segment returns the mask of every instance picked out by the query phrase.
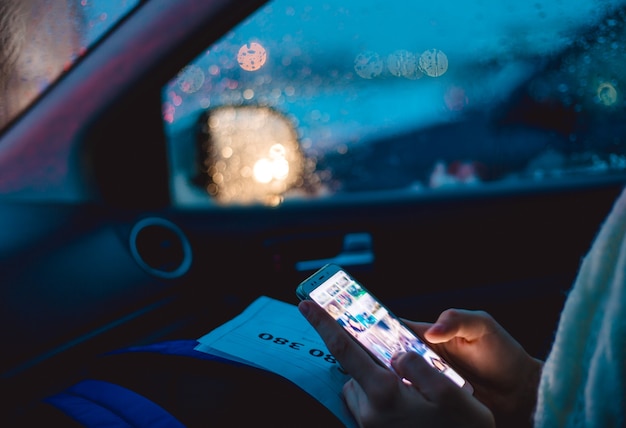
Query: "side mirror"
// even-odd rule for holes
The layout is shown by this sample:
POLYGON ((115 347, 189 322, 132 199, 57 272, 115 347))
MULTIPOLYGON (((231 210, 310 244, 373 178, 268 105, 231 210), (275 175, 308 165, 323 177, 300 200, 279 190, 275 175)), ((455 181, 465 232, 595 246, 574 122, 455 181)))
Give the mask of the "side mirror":
POLYGON ((199 146, 200 151, 202 182, 208 192, 219 204, 238 205, 261 204, 275 206, 282 202, 284 193, 294 187, 302 184, 305 160, 299 145, 297 133, 292 123, 286 116, 271 108, 260 106, 223 106, 209 110, 203 114, 201 121, 199 146))

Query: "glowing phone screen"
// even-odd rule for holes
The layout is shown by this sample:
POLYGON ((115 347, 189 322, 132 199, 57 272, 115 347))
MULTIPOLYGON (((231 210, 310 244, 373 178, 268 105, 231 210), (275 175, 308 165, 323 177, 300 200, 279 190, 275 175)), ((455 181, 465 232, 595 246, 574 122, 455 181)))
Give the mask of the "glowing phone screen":
POLYGON ((392 356, 397 352, 405 352, 412 351, 416 352, 435 368, 446 375, 454 382, 461 387, 465 384, 465 380, 457 373, 439 356, 435 353, 418 337, 385 308, 370 294, 345 272, 339 271, 310 293, 310 297, 320 305, 373 355, 389 368, 392 356))

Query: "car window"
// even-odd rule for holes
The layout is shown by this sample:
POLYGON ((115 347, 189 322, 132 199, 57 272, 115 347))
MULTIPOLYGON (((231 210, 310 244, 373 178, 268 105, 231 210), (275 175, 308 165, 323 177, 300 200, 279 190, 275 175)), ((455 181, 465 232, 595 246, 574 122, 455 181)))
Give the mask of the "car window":
POLYGON ((464 0, 394 4, 381 0, 301 2, 277 0, 268 3, 181 70, 163 89, 163 117, 170 147, 172 196, 176 205, 226 206, 248 204, 276 205, 290 201, 340 200, 351 197, 398 194, 409 197, 447 192, 452 195, 496 189, 515 189, 559 183, 622 177, 626 167, 624 128, 624 0, 540 0, 529 2, 502 0, 464 0))
POLYGON ((47 88, 63 74, 121 19, 139 4, 139 0, 7 0, 0 3, 0 32, 2 36, 2 45, 0 51, 0 132, 34 101, 47 88))

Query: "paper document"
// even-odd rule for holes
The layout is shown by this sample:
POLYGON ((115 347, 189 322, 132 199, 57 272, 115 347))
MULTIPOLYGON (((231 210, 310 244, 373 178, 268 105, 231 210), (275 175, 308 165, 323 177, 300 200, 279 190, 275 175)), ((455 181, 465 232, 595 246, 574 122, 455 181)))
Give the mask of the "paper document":
POLYGON ((348 427, 357 427, 341 396, 341 391, 344 384, 349 378, 341 369, 317 333, 299 312, 296 306, 264 296, 260 296, 238 316, 199 339, 199 344, 195 350, 229 359, 275 373, 291 381, 327 407, 330 411, 348 427))

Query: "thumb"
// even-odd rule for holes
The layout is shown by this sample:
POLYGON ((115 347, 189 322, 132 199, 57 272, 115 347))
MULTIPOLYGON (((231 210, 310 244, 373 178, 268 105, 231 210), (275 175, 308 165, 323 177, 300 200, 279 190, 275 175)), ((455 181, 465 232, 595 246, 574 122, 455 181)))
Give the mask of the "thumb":
POLYGON ((430 343, 440 343, 449 341, 455 338, 460 338, 470 342, 482 336, 488 329, 488 319, 489 315, 481 311, 475 311, 456 309, 448 309, 442 313, 434 324, 424 332, 424 336, 430 343))

